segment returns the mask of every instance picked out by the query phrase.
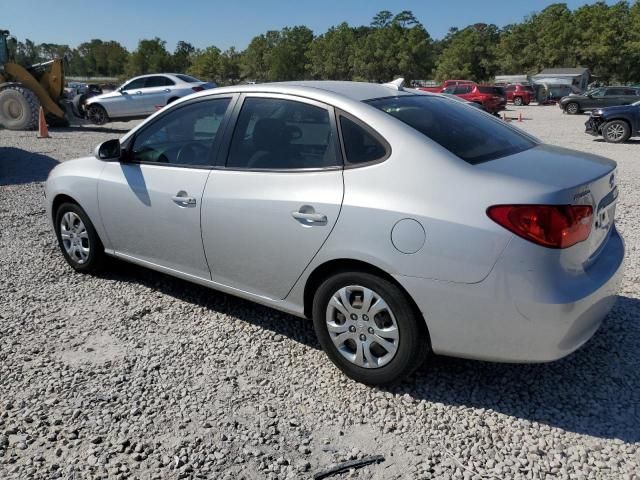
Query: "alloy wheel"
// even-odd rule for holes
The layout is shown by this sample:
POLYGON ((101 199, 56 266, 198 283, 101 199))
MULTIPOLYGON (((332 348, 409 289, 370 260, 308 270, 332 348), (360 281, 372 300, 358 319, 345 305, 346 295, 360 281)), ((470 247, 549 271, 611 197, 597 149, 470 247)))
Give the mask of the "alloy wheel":
POLYGON ((90 106, 88 112, 88 116, 90 121, 95 124, 99 125, 103 125, 106 121, 106 115, 105 111, 101 108, 97 106, 90 106))
POLYGON ((354 285, 341 288, 330 297, 326 312, 326 325, 331 339, 340 354, 350 362, 360 367, 370 369, 379 368, 389 363, 394 357, 398 349, 399 339, 399 331, 396 319, 389 305, 382 297, 372 290, 363 286, 354 285))
POLYGON ((618 123, 610 125, 606 128, 606 134, 607 138, 615 142, 619 141, 623 138, 625 134, 625 130, 623 126, 618 123))
POLYGON ((90 247, 89 236, 86 228, 80 217, 74 212, 68 211, 63 216, 60 223, 60 235, 64 249, 68 256, 75 262, 80 265, 84 264, 88 260, 90 252, 90 247))
POLYGON ((578 109, 578 105, 574 103, 570 103, 566 108, 567 113, 571 114, 575 114, 578 113, 579 107, 578 109))

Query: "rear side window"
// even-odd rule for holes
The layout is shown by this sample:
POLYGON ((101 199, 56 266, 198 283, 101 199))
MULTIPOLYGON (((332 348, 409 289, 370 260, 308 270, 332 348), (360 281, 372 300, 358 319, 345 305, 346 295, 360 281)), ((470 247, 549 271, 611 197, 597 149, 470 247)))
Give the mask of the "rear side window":
POLYGON ((503 88, 499 87, 489 86, 484 86, 480 85, 482 86, 478 86, 478 90, 482 93, 487 94, 500 95, 504 95, 504 91, 503 88))
POLYGON ((457 94, 463 94, 470 93, 473 87, 470 85, 459 85, 455 87, 454 93, 457 94))
POLYGON ((145 87, 148 88, 156 87, 169 86, 175 85, 175 82, 167 77, 161 76, 153 76, 146 79, 145 87))
POLYGON ((347 164, 358 164, 369 163, 379 161, 385 158, 387 154, 387 149, 379 139, 371 131, 345 116, 340 116, 340 125, 347 164))
POLYGON ((227 164, 228 168, 275 170, 286 169, 318 169, 338 166, 341 162, 337 154, 336 140, 328 109, 297 101, 271 98, 249 98, 245 99, 238 118, 231 143, 227 164))
POLYGON ((394 97, 371 100, 368 103, 414 128, 449 151, 468 163, 475 164, 514 154, 532 148, 537 144, 530 138, 482 112, 458 102, 432 96, 415 95, 411 96, 394 97))

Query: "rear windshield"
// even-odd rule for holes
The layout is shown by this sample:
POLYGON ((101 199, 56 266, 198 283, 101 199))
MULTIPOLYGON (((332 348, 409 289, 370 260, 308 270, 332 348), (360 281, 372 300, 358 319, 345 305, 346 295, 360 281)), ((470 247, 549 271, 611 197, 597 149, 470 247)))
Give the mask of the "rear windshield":
POLYGON ((484 86, 480 85, 478 89, 481 93, 499 95, 504 95, 504 89, 501 87, 488 86, 484 86))
POLYGON ((181 74, 177 74, 176 77, 177 77, 181 80, 190 83, 198 83, 202 81, 198 79, 187 75, 181 74))
POLYGON ((514 154, 532 148, 537 144, 530 138, 483 112, 459 102, 435 96, 415 95, 375 99, 366 102, 412 127, 468 163, 476 164, 514 154))

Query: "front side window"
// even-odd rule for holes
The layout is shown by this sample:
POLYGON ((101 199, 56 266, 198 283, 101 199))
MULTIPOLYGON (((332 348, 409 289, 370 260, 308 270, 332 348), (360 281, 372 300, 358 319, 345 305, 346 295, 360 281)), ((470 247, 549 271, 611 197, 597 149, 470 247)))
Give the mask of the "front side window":
POLYGON ((466 94, 472 91, 472 86, 468 85, 460 85, 456 87, 455 88, 455 94, 459 95, 460 94, 466 94))
POLYGON ((597 89, 590 92, 589 93, 590 96, 595 97, 600 97, 604 96, 605 92, 605 90, 603 89, 597 89))
POLYGON ((525 135, 478 110, 459 103, 450 102, 446 99, 433 96, 412 95, 377 99, 367 102, 417 130, 469 164, 475 164, 514 154, 535 147, 535 142, 525 135))
POLYGON ((145 87, 148 88, 156 87, 171 86, 175 85, 175 82, 167 77, 163 76, 153 76, 146 79, 145 87))
POLYGON ((126 84, 122 87, 122 90, 128 91, 129 90, 140 89, 145 87, 145 84, 146 78, 141 78, 133 80, 132 81, 126 84))
POLYGON ((228 168, 277 170, 284 169, 313 169, 333 167, 340 165, 340 160, 337 154, 335 134, 327 109, 301 102, 283 99, 250 97, 245 100, 239 115, 232 139, 226 164, 228 168))
POLYGON ((136 135, 131 148, 131 156, 133 161, 140 162, 149 162, 174 165, 197 166, 212 166, 212 149, 228 106, 230 102, 230 98, 221 98, 202 101, 184 106, 171 111, 166 114, 136 135))

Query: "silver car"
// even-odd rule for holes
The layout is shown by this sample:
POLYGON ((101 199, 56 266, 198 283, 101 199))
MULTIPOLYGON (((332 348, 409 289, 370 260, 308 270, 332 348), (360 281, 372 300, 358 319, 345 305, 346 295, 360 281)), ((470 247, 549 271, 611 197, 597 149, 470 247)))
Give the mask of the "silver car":
POLYGON ((102 125, 111 120, 127 120, 149 116, 160 108, 180 98, 202 90, 216 87, 215 83, 201 81, 188 75, 180 74, 162 74, 145 75, 133 78, 114 91, 95 96, 87 100, 83 107, 86 116, 93 124, 102 125))
POLYGON ((605 158, 549 146, 482 111, 445 97, 405 89, 401 86, 343 82, 300 82, 237 86, 202 92, 171 104, 122 137, 100 144, 92 156, 62 163, 51 172, 46 184, 47 207, 64 259, 78 272, 91 272, 103 267, 109 255, 313 320, 318 339, 330 359, 351 378, 369 384, 388 384, 409 375, 431 353, 505 362, 538 362, 555 360, 577 349, 592 336, 614 303, 622 274, 624 246, 613 222, 618 192, 616 163, 605 158))

